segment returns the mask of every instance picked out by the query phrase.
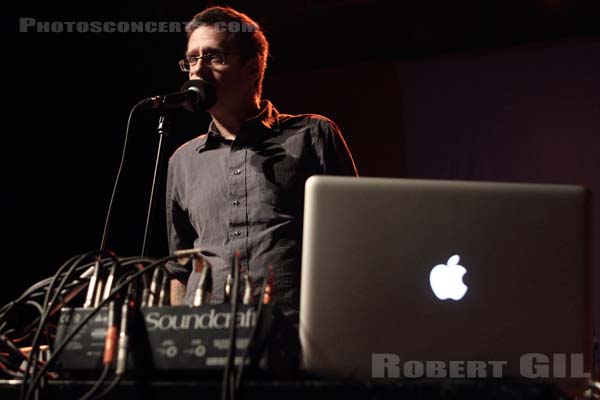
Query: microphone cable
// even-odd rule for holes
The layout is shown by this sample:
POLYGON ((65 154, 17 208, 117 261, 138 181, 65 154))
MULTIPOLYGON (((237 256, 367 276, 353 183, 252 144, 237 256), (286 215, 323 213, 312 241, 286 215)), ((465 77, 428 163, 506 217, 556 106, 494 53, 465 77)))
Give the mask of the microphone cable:
POLYGON ((125 160, 126 152, 129 139, 130 126, 133 114, 140 106, 144 105, 145 101, 144 99, 133 106, 129 114, 127 122, 124 141, 122 153, 117 173, 113 187, 105 220, 100 246, 101 251, 105 249, 109 230, 112 217, 112 213, 114 201, 120 180, 125 160))

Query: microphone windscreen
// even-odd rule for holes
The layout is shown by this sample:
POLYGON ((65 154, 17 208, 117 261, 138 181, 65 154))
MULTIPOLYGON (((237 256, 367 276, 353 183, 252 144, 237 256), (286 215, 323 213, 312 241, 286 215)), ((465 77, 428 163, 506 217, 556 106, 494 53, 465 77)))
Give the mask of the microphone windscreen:
POLYGON ((204 111, 210 109, 216 102, 217 98, 216 91, 216 87, 212 84, 200 79, 186 81, 181 87, 181 91, 191 90, 197 94, 196 101, 190 102, 183 105, 183 108, 190 112, 204 111))

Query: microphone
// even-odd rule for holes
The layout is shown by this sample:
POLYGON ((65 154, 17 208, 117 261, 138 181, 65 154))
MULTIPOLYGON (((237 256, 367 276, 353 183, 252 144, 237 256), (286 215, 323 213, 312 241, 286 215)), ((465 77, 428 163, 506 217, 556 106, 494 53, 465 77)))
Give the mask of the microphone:
POLYGON ((208 110, 215 104, 217 99, 215 86, 203 80, 196 79, 185 82, 182 86, 180 91, 168 94, 146 98, 141 103, 144 107, 161 111, 182 107, 189 112, 195 112, 208 110))

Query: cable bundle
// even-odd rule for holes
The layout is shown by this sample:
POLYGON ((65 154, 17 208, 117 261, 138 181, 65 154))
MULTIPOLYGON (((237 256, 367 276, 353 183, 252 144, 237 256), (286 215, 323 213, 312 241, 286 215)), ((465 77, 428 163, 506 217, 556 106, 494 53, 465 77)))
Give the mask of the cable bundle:
MULTIPOLYGON (((86 325, 95 329, 105 329, 104 350, 101 364, 94 364, 92 371, 99 371, 93 385, 79 398, 87 400, 104 398, 119 384, 128 368, 129 338, 134 315, 142 315, 146 307, 164 306, 165 292, 169 277, 164 264, 176 258, 180 264, 187 264, 190 258, 200 258, 200 251, 196 249, 178 251, 175 255, 156 260, 140 257, 120 258, 108 251, 93 251, 73 257, 62 265, 53 276, 36 283, 17 298, 0 309, 0 374, 21 381, 20 400, 36 398, 42 393, 48 379, 65 378, 61 365, 67 358, 60 358, 61 354, 86 325), (24 315, 30 315, 26 322, 18 327, 15 320, 24 315), (102 320, 94 319, 102 309, 102 320), (141 307, 141 313, 135 312, 141 307)), ((263 284, 256 313, 256 319, 249 336, 249 341, 239 364, 235 363, 236 319, 241 290, 240 275, 248 273, 240 267, 237 256, 232 271, 232 277, 228 356, 223 376, 222 399, 233 400, 239 390, 246 361, 253 365, 259 351, 267 341, 263 327, 263 304, 269 304, 272 281, 272 269, 263 284)), ((246 293, 252 286, 246 283, 246 293)))
MULTIPOLYGON (((109 306, 110 316, 107 330, 103 371, 96 384, 83 398, 88 399, 101 387, 115 361, 118 352, 123 359, 127 353, 126 349, 118 349, 119 343, 122 347, 127 345, 127 322, 130 309, 141 302, 142 292, 149 287, 147 276, 151 275, 153 270, 164 265, 168 261, 181 257, 183 252, 159 260, 143 257, 118 258, 109 251, 93 251, 73 257, 62 265, 53 276, 36 283, 16 299, 3 306, 0 310, 0 374, 22 380, 20 399, 30 399, 44 381, 45 377, 53 378, 57 376, 52 367, 62 350, 84 325, 105 306, 109 306), (87 317, 78 322, 61 343, 55 346, 56 319, 61 308, 67 305, 76 306, 84 301, 81 294, 88 287, 87 301, 91 290, 94 300, 87 317), (15 322, 24 315, 31 314, 31 308, 35 311, 30 320, 21 327, 16 327, 15 322), (121 317, 117 322, 117 307, 120 311, 121 317), (95 278, 95 289, 89 283, 95 278), (27 349, 21 346, 29 343, 27 349), (111 282, 116 282, 113 289, 111 282)), ((124 363, 121 359, 117 372, 113 387, 124 371, 124 363)), ((96 398, 103 397, 108 391, 99 394, 96 398)), ((152 293, 157 299, 159 293, 152 293)), ((162 279, 163 285, 168 279, 162 279)))

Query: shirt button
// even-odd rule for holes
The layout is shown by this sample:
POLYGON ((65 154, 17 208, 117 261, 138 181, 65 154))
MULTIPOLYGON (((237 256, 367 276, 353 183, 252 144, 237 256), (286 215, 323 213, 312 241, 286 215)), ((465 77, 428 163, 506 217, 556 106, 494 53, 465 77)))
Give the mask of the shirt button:
POLYGON ((236 206, 240 205, 240 201, 238 200, 233 200, 232 203, 232 205, 236 206))
POLYGON ((236 175, 242 174, 241 173, 241 169, 236 169, 232 172, 236 175))
POLYGON ((241 236, 241 232, 239 231, 235 231, 234 230, 233 235, 237 237, 241 236))

